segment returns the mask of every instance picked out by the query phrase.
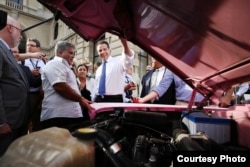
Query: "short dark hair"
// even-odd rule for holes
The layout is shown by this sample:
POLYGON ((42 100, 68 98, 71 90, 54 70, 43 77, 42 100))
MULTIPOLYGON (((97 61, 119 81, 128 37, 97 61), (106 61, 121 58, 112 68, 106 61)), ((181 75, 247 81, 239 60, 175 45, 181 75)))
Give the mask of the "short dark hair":
POLYGON ((98 68, 102 63, 100 61, 96 61, 98 62, 95 62, 95 64, 98 68))
POLYGON ((36 43, 36 47, 40 47, 41 45, 40 46, 40 41, 36 39, 30 38, 28 38, 27 41, 31 41, 35 43, 36 43))
POLYGON ((76 69, 78 70, 81 66, 84 66, 86 69, 88 73, 88 66, 85 64, 79 64, 76 69))
POLYGON ((103 40, 97 42, 97 46, 101 44, 106 44, 108 48, 110 48, 109 43, 107 41, 103 40))

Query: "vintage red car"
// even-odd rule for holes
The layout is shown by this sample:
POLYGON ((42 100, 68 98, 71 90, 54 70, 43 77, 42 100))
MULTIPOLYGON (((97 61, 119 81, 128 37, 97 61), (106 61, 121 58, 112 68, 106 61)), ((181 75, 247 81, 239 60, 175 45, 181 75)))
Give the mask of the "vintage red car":
MULTIPOLYGON (((195 0, 63 0, 37 0, 55 14, 55 18, 60 19, 86 40, 96 40, 106 32, 112 33, 118 36, 126 37, 129 41, 137 45, 161 62, 193 88, 215 104, 214 106, 191 106, 192 102, 187 106, 165 105, 114 103, 101 103, 93 104, 95 110, 90 113, 91 120, 79 126, 72 127, 72 135, 76 128, 88 128, 95 129, 95 143, 86 147, 95 152, 95 159, 86 151, 76 151, 72 154, 66 154, 64 150, 75 148, 71 146, 61 149, 55 149, 57 144, 61 147, 67 144, 67 139, 61 135, 57 136, 52 135, 53 130, 59 134, 64 134, 70 138, 73 136, 56 129, 51 129, 49 133, 52 137, 46 138, 46 132, 41 135, 37 132, 28 136, 34 140, 44 139, 40 144, 35 142, 23 145, 19 143, 19 148, 13 146, 16 150, 8 153, 6 158, 13 158, 13 163, 21 157, 23 162, 50 166, 84 166, 121 167, 125 166, 154 167, 171 166, 174 160, 173 156, 176 151, 209 151, 213 153, 220 151, 245 151, 249 154, 250 142, 250 104, 242 104, 224 108, 218 107, 222 94, 235 85, 250 81, 250 19, 249 0, 211 0, 207 1, 195 0), (59 145, 56 140, 63 141, 59 145)), ((27 139, 19 141, 24 143, 27 139)), ((86 139, 85 144, 90 142, 86 139)))

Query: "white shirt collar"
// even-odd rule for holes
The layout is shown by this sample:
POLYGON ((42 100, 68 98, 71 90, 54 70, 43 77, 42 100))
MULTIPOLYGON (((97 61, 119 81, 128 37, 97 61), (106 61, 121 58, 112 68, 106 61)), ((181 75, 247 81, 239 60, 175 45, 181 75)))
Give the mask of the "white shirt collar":
POLYGON ((70 68, 70 66, 66 60, 61 57, 57 56, 56 57, 55 55, 54 60, 59 61, 66 65, 70 68))

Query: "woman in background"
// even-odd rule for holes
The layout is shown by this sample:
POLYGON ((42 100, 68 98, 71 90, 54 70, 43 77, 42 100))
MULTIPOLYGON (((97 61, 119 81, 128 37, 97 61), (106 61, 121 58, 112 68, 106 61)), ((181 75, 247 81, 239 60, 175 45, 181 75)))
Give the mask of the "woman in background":
MULTIPOLYGON (((88 100, 91 101, 92 98, 91 97, 92 92, 94 84, 94 79, 88 76, 88 66, 85 64, 81 64, 77 66, 76 70, 77 82, 82 96, 88 100)), ((84 117, 89 119, 89 115, 87 115, 88 112, 83 111, 83 113, 84 117)))

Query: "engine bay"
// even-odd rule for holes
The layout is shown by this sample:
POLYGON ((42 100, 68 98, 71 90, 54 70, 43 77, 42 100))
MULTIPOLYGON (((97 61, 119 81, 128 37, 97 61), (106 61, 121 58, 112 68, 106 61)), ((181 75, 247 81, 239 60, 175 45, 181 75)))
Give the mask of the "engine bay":
POLYGON ((88 127, 93 128, 97 130, 96 140, 96 167, 125 166, 129 167, 133 166, 142 167, 154 167, 171 166, 175 154, 181 151, 232 151, 234 150, 249 151, 249 149, 235 145, 236 143, 231 142, 219 144, 202 131, 195 134, 190 134, 189 130, 183 122, 184 117, 191 113, 204 112, 201 110, 194 110, 184 114, 181 112, 167 112, 135 111, 125 111, 121 108, 117 108, 113 111, 107 112, 97 115, 95 119, 91 121, 88 127))
MULTIPOLYGON (((5 167, 26 166, 24 167, 43 166, 52 167, 56 166, 71 167, 69 166, 80 167, 153 167, 174 166, 178 156, 178 161, 194 161, 198 162, 200 159, 205 160, 209 163, 216 163, 216 165, 222 165, 221 163, 217 164, 215 158, 219 159, 221 154, 229 162, 236 161, 242 165, 249 166, 249 140, 246 132, 249 127, 249 119, 244 111, 247 106, 238 106, 224 111, 219 109, 217 114, 208 108, 193 108, 189 110, 179 110, 178 107, 164 106, 159 105, 154 107, 144 108, 138 105, 134 106, 108 108, 110 107, 101 107, 95 111, 104 111, 102 112, 96 112, 95 118, 89 120, 78 124, 73 124, 64 128, 60 128, 54 127, 28 134, 14 141, 3 156, 0 159, 1 166, 5 167), (229 119, 222 114, 228 114, 229 119), (244 164, 239 161, 244 160, 244 164), (230 157, 231 153, 234 156, 230 157)), ((181 164, 185 166, 189 164, 185 163, 181 164)), ((227 163, 227 164, 236 165, 233 163, 227 163)), ((221 162, 226 161, 222 158, 221 162)))

